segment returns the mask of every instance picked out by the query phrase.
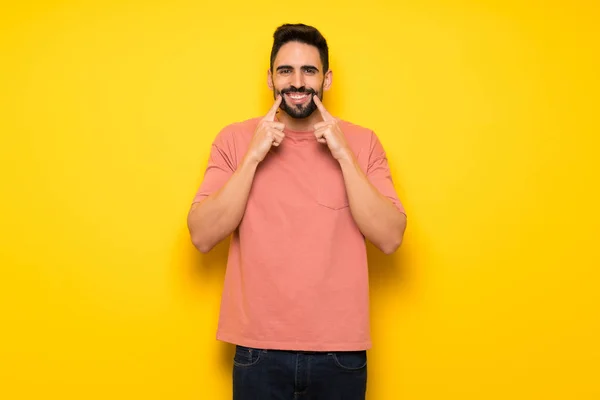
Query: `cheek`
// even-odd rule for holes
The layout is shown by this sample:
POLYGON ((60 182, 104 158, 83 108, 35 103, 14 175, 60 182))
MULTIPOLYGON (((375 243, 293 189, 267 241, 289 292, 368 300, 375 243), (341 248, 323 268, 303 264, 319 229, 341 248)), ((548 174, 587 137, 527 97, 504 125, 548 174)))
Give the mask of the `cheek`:
POLYGON ((276 81, 273 85, 274 89, 277 93, 279 93, 286 87, 279 84, 276 83, 276 81))
POLYGON ((324 85, 324 80, 320 79, 310 79, 312 80, 306 82, 307 87, 312 89, 316 91, 316 92, 320 92, 324 85))

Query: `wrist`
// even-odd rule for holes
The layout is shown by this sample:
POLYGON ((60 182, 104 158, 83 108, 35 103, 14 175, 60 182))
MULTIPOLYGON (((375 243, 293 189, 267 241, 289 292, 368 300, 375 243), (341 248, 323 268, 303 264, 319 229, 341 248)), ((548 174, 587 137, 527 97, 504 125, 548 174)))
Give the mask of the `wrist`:
POLYGON ((245 169, 249 168, 252 169, 258 168, 257 167, 260 162, 259 160, 248 155, 246 155, 242 160, 240 164, 240 168, 245 169))
POLYGON ((355 159, 354 155, 350 149, 348 148, 342 150, 336 158, 339 163, 343 166, 345 164, 350 165, 354 163, 355 159))

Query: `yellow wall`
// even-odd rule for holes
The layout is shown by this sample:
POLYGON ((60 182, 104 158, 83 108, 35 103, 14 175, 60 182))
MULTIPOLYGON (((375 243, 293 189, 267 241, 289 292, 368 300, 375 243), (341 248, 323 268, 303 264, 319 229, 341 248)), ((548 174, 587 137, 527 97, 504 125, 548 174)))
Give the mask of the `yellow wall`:
POLYGON ((404 248, 391 258, 370 249, 374 348, 370 353, 369 400, 472 399, 600 399, 600 314, 598 236, 598 136, 599 6, 591 1, 535 2, 467 1, 456 2, 372 1, 366 3, 260 2, 254 7, 237 2, 109 1, 96 4, 63 0, 4 6, 0 16, 0 160, 1 166, 0 399, 229 399, 232 348, 214 341, 227 244, 220 245, 212 255, 200 256, 191 246, 184 223, 189 203, 202 177, 212 139, 223 125, 264 113, 272 102, 265 82, 272 31, 281 23, 301 21, 318 26, 329 39, 335 83, 324 104, 335 114, 376 130, 388 151, 399 193, 410 215, 404 248))

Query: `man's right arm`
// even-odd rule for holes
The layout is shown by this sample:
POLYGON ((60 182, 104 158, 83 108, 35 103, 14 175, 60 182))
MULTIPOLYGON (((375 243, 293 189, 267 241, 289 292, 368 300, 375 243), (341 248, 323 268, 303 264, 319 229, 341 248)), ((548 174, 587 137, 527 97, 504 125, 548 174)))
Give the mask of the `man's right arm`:
POLYGON ((246 157, 224 186, 200 202, 194 203, 191 207, 187 220, 192 242, 200 252, 207 253, 217 244, 231 234, 238 226, 243 216, 258 162, 246 157))
POLYGON ((209 252, 213 247, 232 233, 239 225, 243 217, 256 170, 259 164, 266 156, 272 146, 279 146, 284 137, 284 123, 275 122, 275 116, 282 98, 278 96, 271 109, 259 123, 248 146, 248 150, 240 163, 234 171, 223 166, 226 163, 220 155, 220 151, 213 152, 215 156, 212 162, 214 167, 205 176, 205 188, 212 187, 218 182, 219 187, 199 202, 194 202, 188 214, 187 221, 192 243, 202 253, 209 252))

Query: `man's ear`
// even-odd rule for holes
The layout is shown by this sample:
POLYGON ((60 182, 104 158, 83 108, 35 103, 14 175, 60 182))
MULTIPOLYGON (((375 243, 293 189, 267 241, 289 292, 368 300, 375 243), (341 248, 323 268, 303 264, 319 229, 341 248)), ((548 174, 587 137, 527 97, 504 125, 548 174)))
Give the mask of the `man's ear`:
POLYGON ((267 84, 270 90, 273 91, 273 82, 271 70, 269 69, 267 72, 267 84))
POLYGON ((325 90, 329 90, 332 84, 333 76, 333 72, 330 68, 325 74, 324 78, 323 89, 325 90))

